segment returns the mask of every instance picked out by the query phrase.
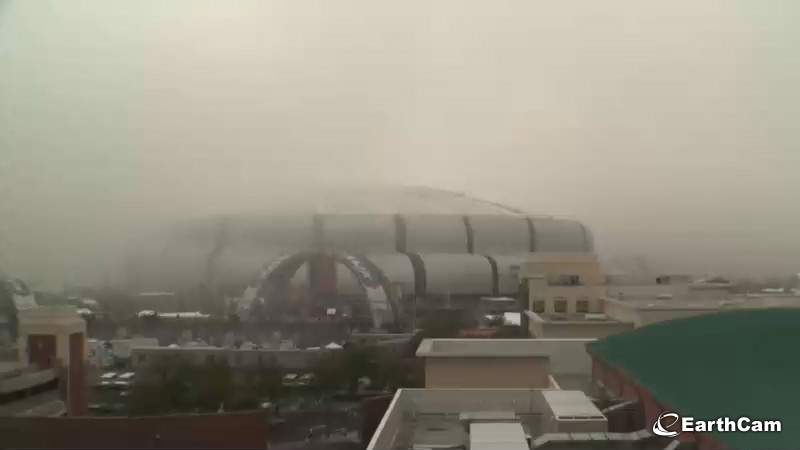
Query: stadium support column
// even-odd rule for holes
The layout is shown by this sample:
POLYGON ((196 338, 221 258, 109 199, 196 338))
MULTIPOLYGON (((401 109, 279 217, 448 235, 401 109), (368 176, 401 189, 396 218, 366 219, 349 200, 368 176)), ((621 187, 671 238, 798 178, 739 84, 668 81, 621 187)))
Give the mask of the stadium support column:
POLYGON ((309 261, 309 281, 312 295, 316 303, 324 306, 335 305, 337 290, 336 263, 335 259, 331 254, 319 252, 315 254, 309 261))

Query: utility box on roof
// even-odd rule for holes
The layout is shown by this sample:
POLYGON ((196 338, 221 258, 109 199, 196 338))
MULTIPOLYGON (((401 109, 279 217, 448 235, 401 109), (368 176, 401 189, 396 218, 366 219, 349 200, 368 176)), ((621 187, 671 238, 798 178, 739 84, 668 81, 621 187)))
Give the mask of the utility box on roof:
POLYGON ((551 390, 542 392, 547 406, 542 418, 542 433, 571 433, 604 432, 608 430, 608 420, 602 413, 582 391, 575 391, 551 390))

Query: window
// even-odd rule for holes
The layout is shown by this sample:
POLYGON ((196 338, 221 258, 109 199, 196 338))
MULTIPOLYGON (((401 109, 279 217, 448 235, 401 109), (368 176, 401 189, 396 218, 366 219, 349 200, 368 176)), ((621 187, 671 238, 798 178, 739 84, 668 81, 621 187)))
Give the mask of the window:
POLYGON ((568 308, 567 307, 567 301, 563 297, 559 297, 555 299, 554 304, 554 311, 557 313, 566 313, 568 308))
POLYGON ((549 277, 548 282, 549 285, 562 286, 578 286, 582 285, 582 283, 579 275, 569 274, 557 274, 549 277))
POLYGON ((144 363, 146 360, 146 356, 145 354, 141 354, 139 355, 138 356, 138 363, 144 363))
POLYGON ((579 313, 589 313, 589 300, 585 298, 581 299, 576 302, 576 312, 579 313))
POLYGON ((205 359, 207 364, 213 364, 215 359, 213 354, 209 354, 211 355, 206 355, 205 359))
POLYGON ((234 357, 236 366, 237 365, 242 365, 243 361, 243 355, 241 351, 236 351, 235 353, 235 357, 234 357))
POLYGON ((538 313, 544 313, 546 309, 546 304, 545 300, 539 299, 534 299, 533 302, 532 308, 533 312, 538 313))

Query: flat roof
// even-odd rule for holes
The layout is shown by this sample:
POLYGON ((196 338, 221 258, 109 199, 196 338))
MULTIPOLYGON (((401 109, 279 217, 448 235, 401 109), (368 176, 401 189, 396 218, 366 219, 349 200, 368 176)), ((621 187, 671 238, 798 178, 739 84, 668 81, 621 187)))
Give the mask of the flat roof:
POLYGON ((549 353, 539 347, 535 339, 424 339, 415 354, 419 357, 491 357, 495 358, 510 357, 549 357, 549 353))
MULTIPOLYGON (((521 437, 523 444, 528 436, 535 438, 543 434, 543 418, 550 410, 543 394, 555 390, 529 389, 398 389, 368 445, 367 450, 406 450, 418 445, 421 449, 426 444, 451 445, 454 449, 461 444, 463 448, 501 450, 520 450, 529 448, 516 446, 515 439, 521 437), (479 425, 477 434, 474 425, 479 425)), ((576 392, 580 396, 586 396, 581 392, 576 392)))
POLYGON ((782 433, 710 433, 715 440, 734 449, 770 448, 775 449, 795 449, 800 441, 800 414, 795 393, 800 373, 800 361, 794 356, 800 343, 800 308, 776 308, 772 309, 742 309, 661 322, 587 344, 589 352, 604 363, 619 370, 635 383, 649 391, 656 401, 680 414, 706 418, 743 416, 765 420, 782 420, 782 433))

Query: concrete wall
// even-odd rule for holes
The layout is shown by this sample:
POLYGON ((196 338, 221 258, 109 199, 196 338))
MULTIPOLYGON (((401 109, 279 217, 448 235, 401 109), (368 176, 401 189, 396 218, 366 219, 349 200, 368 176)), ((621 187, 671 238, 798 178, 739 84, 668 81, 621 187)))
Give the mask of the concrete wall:
POLYGON ((413 420, 416 414, 458 414, 464 412, 491 411, 510 411, 523 415, 544 415, 550 408, 542 393, 548 389, 427 389, 401 389, 397 391, 391 404, 367 447, 368 450, 381 450, 394 448, 397 438, 403 427, 405 421, 413 420))
POLYGON ((456 357, 434 358, 428 357, 425 362, 426 388, 520 388, 543 389, 549 387, 548 375, 550 370, 548 357, 524 357, 508 358, 498 357, 492 358, 470 357, 460 358, 456 357))
POLYGON ((63 366, 69 366, 70 334, 77 333, 86 334, 86 322, 77 315, 73 308, 55 307, 46 307, 19 312, 19 334, 17 344, 19 355, 19 360, 26 365, 29 361, 28 348, 28 336, 33 335, 54 335, 56 339, 56 358, 61 360, 63 366))
POLYGON ((542 414, 548 407, 540 389, 427 389, 419 389, 401 390, 409 393, 403 404, 408 409, 413 407, 415 412, 421 414, 426 414, 485 411, 512 411, 519 414, 542 414))
POLYGON ((550 372, 559 375, 590 375, 592 366, 590 357, 586 350, 586 345, 596 340, 591 338, 569 339, 544 339, 532 339, 531 342, 535 343, 536 348, 549 355, 550 372))
POLYGON ((267 418, 263 410, 257 412, 139 417, 88 417, 72 418, 66 417, 50 418, 0 417, 0 432, 3 447, 14 448, 110 448, 207 448, 211 449, 240 448, 265 449, 268 437, 267 418))
POLYGON ((567 309, 566 313, 577 313, 577 304, 578 300, 588 300, 589 304, 589 312, 594 313, 603 313, 603 299, 605 296, 605 289, 601 286, 549 286, 542 290, 536 289, 529 289, 529 307, 532 311, 534 307, 534 300, 545 300, 545 309, 544 313, 556 313, 555 308, 555 303, 556 299, 564 299, 567 303, 567 309))
POLYGON ((605 321, 550 321, 543 319, 537 315, 529 311, 525 313, 528 317, 529 331, 532 337, 539 338, 562 339, 599 339, 607 336, 624 332, 634 328, 634 324, 629 322, 605 321))
POLYGON ((404 393, 408 390, 400 389, 396 393, 374 433, 371 438, 367 447, 368 450, 375 450, 392 449, 399 433, 402 429, 403 419, 410 407, 411 403, 409 396, 404 393))
POLYGON ((596 256, 592 255, 533 255, 528 261, 522 264, 520 271, 520 277, 528 279, 529 309, 534 310, 534 300, 544 300, 546 304, 544 313, 555 313, 555 298, 567 300, 567 313, 577 313, 577 300, 589 300, 589 312, 600 313, 603 309, 602 299, 606 296, 605 279, 596 256), (550 284, 549 280, 560 275, 578 275, 582 284, 577 286, 566 286, 550 284))

